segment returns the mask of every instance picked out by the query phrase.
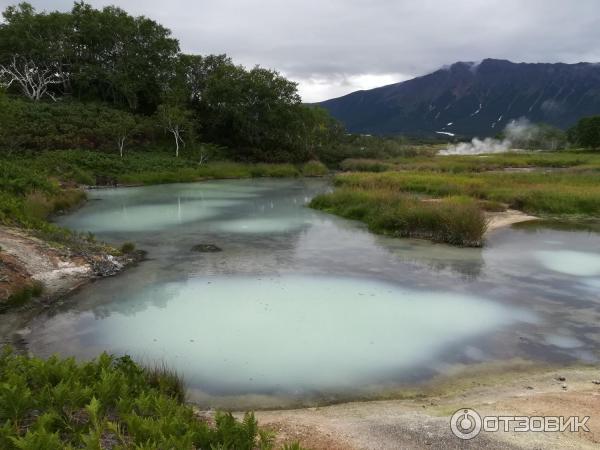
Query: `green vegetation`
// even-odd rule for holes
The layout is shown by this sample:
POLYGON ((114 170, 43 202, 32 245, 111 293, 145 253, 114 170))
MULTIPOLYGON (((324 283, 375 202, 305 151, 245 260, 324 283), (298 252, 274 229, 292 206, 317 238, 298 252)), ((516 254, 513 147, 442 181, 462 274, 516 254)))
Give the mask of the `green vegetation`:
POLYGON ((335 181, 338 186, 369 190, 383 189, 398 192, 408 192, 422 194, 433 197, 466 196, 477 199, 506 203, 509 207, 536 214, 571 214, 596 215, 600 214, 600 174, 595 172, 587 173, 554 173, 550 175, 538 172, 524 173, 468 173, 464 174, 413 172, 387 172, 379 174, 365 173, 351 173, 338 176, 335 181))
POLYGON ((326 176, 329 172, 328 168, 322 163, 318 161, 313 160, 303 165, 301 169, 301 174, 304 176, 311 177, 326 176))
MULTIPOLYGON (((320 162, 312 161, 302 165, 257 163, 253 164, 222 161, 200 163, 198 152, 184 152, 178 159, 163 151, 131 152, 122 158, 118 154, 89 151, 65 150, 0 157, 0 223, 41 230, 56 231, 46 220, 50 215, 68 210, 85 200, 85 193, 76 188, 76 184, 93 185, 111 185, 124 184, 128 185, 199 181, 209 179, 273 177, 321 176, 329 171, 320 162)), ((220 149, 206 146, 203 151, 216 153, 220 149)))
POLYGON ((392 158, 383 160, 365 159, 349 159, 342 162, 339 166, 345 171, 378 172, 397 170, 462 173, 467 172, 475 172, 498 171, 510 168, 526 168, 530 169, 541 168, 556 169, 567 168, 575 171, 600 170, 600 154, 592 152, 574 151, 563 151, 559 152, 528 152, 461 156, 457 155, 447 156, 423 156, 392 158))
POLYGON ((569 140, 579 146, 599 150, 600 148, 600 116, 593 116, 580 119, 576 125, 568 131, 569 140))
POLYGON ((18 290, 8 297, 5 301, 0 303, 0 313, 14 307, 22 306, 33 298, 41 296, 43 292, 43 285, 40 281, 35 281, 23 287, 18 290))
MULTIPOLYGON (((62 360, 56 357, 45 360, 16 355, 5 348, 0 355, 0 448, 10 450, 101 448, 189 449, 200 448, 247 450, 273 448, 273 435, 259 428, 253 414, 248 413, 241 422, 228 413, 216 413, 214 426, 197 417, 191 407, 184 404, 183 384, 177 375, 161 367, 146 369, 137 365, 128 357, 117 358, 104 354, 90 362, 79 364, 72 358, 62 360)), ((297 444, 291 444, 290 448, 301 449, 297 444)))
POLYGON ((122 244, 120 248, 121 253, 126 254, 132 253, 135 249, 135 244, 131 242, 126 242, 122 244))
POLYGON ((363 189, 350 187, 338 189, 333 193, 317 196, 310 203, 311 207, 348 218, 365 222, 371 231, 396 237, 415 237, 462 246, 481 246, 487 225, 484 215, 475 201, 466 197, 448 197, 438 201, 423 201, 413 196, 409 196, 390 189, 363 189))
POLYGON ((426 153, 410 157, 396 157, 384 159, 351 158, 340 162, 341 169, 348 172, 335 177, 334 182, 337 187, 336 192, 315 198, 310 205, 315 208, 367 223, 372 231, 389 235, 419 237, 459 245, 481 245, 486 226, 484 212, 499 212, 511 208, 538 215, 557 216, 598 217, 600 213, 600 153, 579 151, 558 152, 527 152, 470 156, 433 156, 426 153))
POLYGON ((121 9, 113 6, 97 9, 83 2, 76 2, 70 12, 39 12, 27 3, 9 7, 3 13, 4 21, 0 25, 0 88, 5 88, 8 95, 0 99, 0 147, 7 151, 30 150, 87 149, 111 151, 125 157, 130 149, 142 146, 171 148, 175 157, 185 149, 196 148, 201 141, 223 146, 230 160, 301 163, 316 158, 319 151, 336 141, 343 130, 324 110, 303 105, 297 91, 297 85, 273 71, 259 67, 249 69, 235 64, 225 55, 188 55, 180 52, 178 43, 169 30, 148 18, 131 16, 121 9))

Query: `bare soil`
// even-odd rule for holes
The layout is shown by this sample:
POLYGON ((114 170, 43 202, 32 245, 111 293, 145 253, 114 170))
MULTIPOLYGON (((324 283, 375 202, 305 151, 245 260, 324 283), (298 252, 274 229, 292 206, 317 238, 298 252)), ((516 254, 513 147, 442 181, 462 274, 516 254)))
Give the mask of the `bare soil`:
POLYGON ((527 214, 517 210, 508 209, 508 210, 500 212, 486 212, 486 217, 488 220, 488 224, 487 233, 491 232, 498 229, 509 226, 516 223, 524 222, 538 219, 538 217, 527 214))
POLYGON ((91 266, 83 257, 71 255, 69 251, 56 249, 39 239, 28 234, 24 231, 12 228, 0 227, 0 280, 0 301, 5 300, 12 294, 35 281, 41 282, 44 287, 44 297, 55 298, 66 294, 94 276, 91 266))
POLYGON ((499 365, 470 369, 468 376, 463 372, 445 379, 438 379, 422 389, 404 393, 411 398, 347 403, 330 406, 292 410, 260 411, 256 413, 260 425, 277 432, 277 443, 298 441, 305 446, 316 450, 399 449, 460 449, 464 448, 485 449, 582 449, 600 448, 600 366, 594 367, 589 366, 564 368, 536 367, 528 362, 511 368, 499 365), (589 432, 483 432, 469 442, 459 439, 450 432, 450 418, 454 412, 462 408, 473 408, 482 416, 498 415, 507 416, 589 416, 589 432))

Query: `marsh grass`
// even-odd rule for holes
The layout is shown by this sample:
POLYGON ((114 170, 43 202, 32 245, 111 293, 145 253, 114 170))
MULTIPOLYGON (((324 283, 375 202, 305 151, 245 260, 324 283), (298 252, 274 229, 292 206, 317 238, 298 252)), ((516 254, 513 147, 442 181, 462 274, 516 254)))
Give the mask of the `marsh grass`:
POLYGON ((387 189, 340 188, 332 193, 317 196, 310 202, 310 207, 366 223, 371 231, 396 237, 410 237, 427 239, 459 246, 480 247, 483 243, 483 237, 487 228, 487 222, 483 213, 476 201, 467 197, 455 196, 436 201, 428 201, 387 189))
POLYGON ((309 177, 318 177, 327 175, 329 173, 329 169, 323 163, 313 160, 308 162, 301 167, 301 175, 309 177))
POLYGON ((0 351, 0 447, 4 450, 31 449, 58 450, 80 448, 97 449, 106 448, 183 449, 225 449, 248 450, 273 448, 273 434, 260 429, 252 412, 239 421, 230 413, 218 412, 212 425, 198 418, 191 407, 183 403, 181 380, 165 367, 147 369, 138 365, 127 356, 118 358, 104 354, 89 362, 79 363, 72 358, 62 359, 55 356, 46 360, 14 354, 9 348, 0 351))
POLYGON ((466 173, 462 174, 415 172, 387 172, 379 174, 371 173, 355 173, 343 174, 335 178, 336 186, 370 190, 383 189, 398 192, 416 193, 436 197, 443 197, 460 195, 482 200, 505 204, 512 208, 535 214, 580 214, 594 216, 600 215, 600 173, 556 173, 548 174, 535 172, 529 173, 466 173))
POLYGON ((397 167, 397 164, 383 160, 371 159, 346 159, 340 163, 340 168, 342 171, 363 172, 382 172, 386 171, 393 170, 397 167))
POLYGON ((182 375, 175 370, 171 368, 164 362, 161 362, 150 365, 144 365, 143 368, 149 386, 157 389, 176 399, 181 403, 185 402, 186 396, 186 389, 184 380, 182 375))
POLYGON ((537 169, 567 169, 571 171, 589 171, 600 170, 600 152, 571 151, 557 152, 512 152, 500 154, 480 155, 467 155, 429 156, 417 155, 413 157, 400 157, 382 160, 372 159, 347 159, 340 164, 340 168, 345 171, 364 172, 380 172, 394 170, 409 171, 462 173, 496 171, 512 168, 537 169))

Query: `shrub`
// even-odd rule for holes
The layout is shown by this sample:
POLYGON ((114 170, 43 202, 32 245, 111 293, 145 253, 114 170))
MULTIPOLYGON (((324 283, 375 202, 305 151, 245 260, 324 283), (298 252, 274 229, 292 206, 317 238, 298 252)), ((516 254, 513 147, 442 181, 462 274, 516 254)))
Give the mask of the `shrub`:
POLYGON ((344 171, 372 172, 382 172, 394 169, 394 164, 384 161, 379 160, 363 159, 346 159, 340 163, 340 169, 344 171))
POLYGON ((43 292, 43 284, 38 281, 33 281, 32 283, 25 286, 19 289, 11 295, 9 296, 7 300, 0 304, 0 312, 4 312, 9 309, 15 307, 21 306, 25 304, 33 298, 41 296, 43 292))
POLYGON ((329 171, 327 167, 322 163, 316 160, 311 160, 302 166, 301 171, 303 176, 311 177, 315 177, 327 175, 329 171))
POLYGON ((134 243, 130 242, 124 242, 120 248, 121 253, 126 254, 132 253, 135 249, 136 247, 134 243))

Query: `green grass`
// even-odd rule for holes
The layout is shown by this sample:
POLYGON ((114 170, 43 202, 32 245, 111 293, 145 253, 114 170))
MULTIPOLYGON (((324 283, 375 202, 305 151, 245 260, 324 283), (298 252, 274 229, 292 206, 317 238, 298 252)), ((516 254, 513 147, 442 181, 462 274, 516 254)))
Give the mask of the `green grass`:
POLYGON ((483 213, 476 201, 465 197, 448 197, 440 201, 426 201, 401 193, 385 189, 340 188, 332 193, 317 196, 310 202, 310 207, 335 214, 350 219, 359 220, 367 224, 371 231, 396 237, 409 237, 422 238, 454 245, 478 247, 482 245, 487 223, 483 213))
POLYGON ((70 181, 80 184, 91 185, 138 184, 155 184, 198 181, 206 179, 268 177, 295 177, 301 174, 300 168, 292 164, 252 164, 218 161, 201 164, 191 156, 175 158, 172 154, 158 151, 136 152, 129 152, 122 158, 114 154, 92 151, 66 150, 64 151, 50 151, 18 158, 15 162, 32 168, 38 173, 63 181, 70 181))
MULTIPOLYGON (((47 360, 17 355, 5 348, 0 354, 0 447, 4 450, 57 450, 83 448, 92 449, 110 448, 121 449, 137 448, 144 449, 217 449, 244 450, 273 448, 273 434, 260 429, 252 413, 248 413, 241 422, 228 413, 216 413, 214 425, 195 417, 194 410, 183 402, 183 386, 180 378, 163 367, 146 369, 136 364, 128 357, 117 358, 104 354, 91 362, 77 363, 73 358, 63 359, 52 357, 47 360)), ((301 449, 295 443, 287 447, 301 449)))
POLYGON ((46 220, 53 214, 66 211, 85 200, 85 194, 77 185, 145 185, 196 181, 212 179, 237 179, 241 178, 319 176, 327 174, 327 168, 315 160, 299 166, 291 164, 250 164, 221 161, 199 164, 198 160, 190 155, 176 158, 171 154, 158 151, 128 152, 123 159, 117 155, 93 151, 65 150, 0 157, 0 223, 53 233, 58 233, 46 220))
POLYGON ((382 160, 364 159, 349 159, 344 161, 339 165, 343 171, 379 172, 393 170, 461 173, 470 172, 479 172, 503 170, 507 168, 527 168, 568 169, 576 171, 600 170, 600 152, 588 152, 571 150, 558 152, 531 152, 465 156, 458 155, 444 156, 429 156, 401 157, 382 160))
POLYGON ((476 199, 505 203, 512 208, 535 214, 562 215, 577 214, 591 216, 600 216, 600 172, 564 173, 466 173, 462 174, 423 172, 387 172, 383 173, 352 173, 339 175, 335 180, 336 186, 370 190, 383 189, 398 192, 417 193, 435 197, 466 196, 476 199))

